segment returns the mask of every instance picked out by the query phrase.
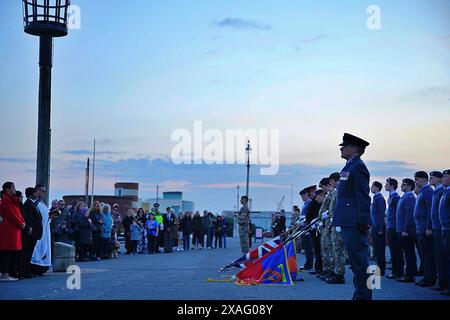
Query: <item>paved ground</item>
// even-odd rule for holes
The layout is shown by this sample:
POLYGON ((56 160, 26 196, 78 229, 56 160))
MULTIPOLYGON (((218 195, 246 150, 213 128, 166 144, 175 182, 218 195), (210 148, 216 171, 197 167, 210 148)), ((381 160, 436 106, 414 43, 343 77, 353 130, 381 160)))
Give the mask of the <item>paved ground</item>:
MULTIPOLYGON (((229 239, 229 249, 219 249, 184 252, 176 252, 171 254, 122 256, 115 260, 108 260, 96 262, 79 263, 81 273, 81 290, 70 290, 66 288, 67 274, 48 273, 43 277, 10 283, 0 283, 0 300, 15 299, 83 299, 92 300, 113 299, 138 300, 161 299, 203 300, 250 299, 254 300, 269 299, 291 299, 300 300, 315 299, 346 300, 351 298, 353 290, 351 283, 351 270, 347 272, 346 277, 347 285, 329 285, 306 273, 302 273, 305 278, 305 282, 298 282, 292 286, 239 286, 229 283, 208 282, 207 278, 224 279, 224 275, 217 270, 240 255, 237 239, 229 239)), ((374 299, 390 300, 395 299, 403 300, 420 299, 428 300, 439 299, 449 299, 430 289, 417 287, 413 284, 403 284, 392 280, 382 279, 381 290, 374 290, 374 299)), ((304 259, 303 255, 299 255, 299 265, 303 264, 304 259)), ((231 276, 232 271, 225 274, 231 276)))

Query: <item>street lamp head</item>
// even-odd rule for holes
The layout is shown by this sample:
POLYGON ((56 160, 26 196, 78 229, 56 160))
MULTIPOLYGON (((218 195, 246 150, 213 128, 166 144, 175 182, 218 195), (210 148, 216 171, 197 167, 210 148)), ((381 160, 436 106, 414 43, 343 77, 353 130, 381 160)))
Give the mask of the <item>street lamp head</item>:
POLYGON ((68 17, 68 12, 70 4, 70 0, 22 0, 23 8, 24 31, 30 35, 39 36, 61 37, 68 35, 68 29, 67 25, 68 17))

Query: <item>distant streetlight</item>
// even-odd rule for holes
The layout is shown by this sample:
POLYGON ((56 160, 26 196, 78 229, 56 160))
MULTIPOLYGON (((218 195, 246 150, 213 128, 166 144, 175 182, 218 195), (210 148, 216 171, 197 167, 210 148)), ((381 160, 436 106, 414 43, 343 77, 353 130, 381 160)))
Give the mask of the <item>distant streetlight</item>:
POLYGON ((46 199, 44 199, 48 205, 49 194, 50 170, 51 138, 50 120, 51 102, 51 80, 53 37, 62 37, 68 35, 68 29, 67 25, 68 17, 68 9, 70 5, 70 0, 22 0, 24 29, 25 33, 40 37, 39 68, 40 66, 39 89, 38 133, 37 150, 36 177, 36 183, 45 185, 47 188, 46 199))

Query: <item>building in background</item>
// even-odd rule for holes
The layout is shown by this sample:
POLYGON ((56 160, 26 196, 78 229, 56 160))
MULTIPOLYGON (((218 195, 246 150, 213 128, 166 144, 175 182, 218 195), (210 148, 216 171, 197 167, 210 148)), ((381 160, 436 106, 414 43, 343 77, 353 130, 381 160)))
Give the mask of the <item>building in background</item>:
MULTIPOLYGON (((120 182, 116 182, 114 186, 114 195, 94 195, 93 200, 110 204, 111 206, 116 203, 120 205, 120 212, 123 217, 130 208, 136 210, 138 206, 139 200, 139 183, 120 182)), ((67 195, 62 197, 66 203, 66 204, 70 204, 74 201, 86 201, 86 195, 67 195)), ((88 206, 90 206, 92 199, 90 194, 88 200, 88 206)))
POLYGON ((192 212, 195 210, 195 206, 194 202, 185 200, 183 198, 183 193, 179 191, 172 191, 168 192, 163 192, 162 198, 156 199, 157 198, 150 199, 137 203, 137 207, 141 207, 145 210, 150 210, 157 201, 160 205, 160 211, 164 213, 167 207, 171 207, 176 214, 188 211, 192 212))

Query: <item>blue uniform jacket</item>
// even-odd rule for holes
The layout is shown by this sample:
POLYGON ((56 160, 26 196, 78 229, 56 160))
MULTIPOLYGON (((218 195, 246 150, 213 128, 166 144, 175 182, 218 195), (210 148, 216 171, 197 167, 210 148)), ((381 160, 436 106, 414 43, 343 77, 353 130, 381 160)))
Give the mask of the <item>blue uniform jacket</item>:
POLYGON ((406 192, 401 198, 398 203, 397 211, 396 224, 396 229, 398 233, 406 232, 410 235, 416 235, 416 228, 414 218, 414 210, 416 199, 413 192, 406 192))
POLYGON ((341 172, 339 184, 337 190, 337 196, 335 210, 332 225, 334 226, 347 227, 355 227, 359 224, 369 224, 370 212, 370 205, 371 199, 369 195, 369 186, 370 174, 365 164, 358 156, 349 160, 341 172))
POLYGON ((437 229, 441 230, 442 226, 439 219, 439 208, 440 200, 445 190, 443 186, 441 185, 434 190, 432 200, 431 216, 432 224, 432 229, 437 229))
POLYGON ((444 192, 441 198, 439 208, 439 219, 442 226, 442 230, 446 231, 450 230, 450 189, 448 186, 444 191, 444 192))
POLYGON ((378 193, 374 195, 371 208, 372 226, 371 230, 376 233, 380 231, 384 231, 386 227, 385 222, 386 201, 381 193, 378 193))
POLYGON ((396 216, 398 203, 400 199, 400 195, 396 192, 392 192, 394 193, 391 193, 388 199, 388 204, 387 225, 387 229, 392 229, 396 230, 396 216))
POLYGON ((429 185, 424 185, 419 191, 414 211, 414 217, 416 225, 417 233, 422 234, 420 233, 425 233, 426 229, 432 230, 431 215, 432 200, 433 194, 433 188, 429 185))

